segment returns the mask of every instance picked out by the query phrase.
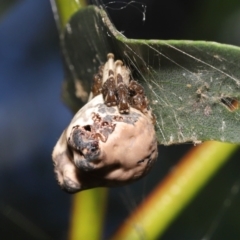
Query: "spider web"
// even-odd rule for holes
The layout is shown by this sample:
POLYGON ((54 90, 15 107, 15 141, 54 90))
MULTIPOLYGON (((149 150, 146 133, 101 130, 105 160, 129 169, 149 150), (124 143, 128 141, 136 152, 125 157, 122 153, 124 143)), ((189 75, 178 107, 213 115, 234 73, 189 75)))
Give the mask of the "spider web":
MULTIPOLYGON (((67 77, 69 81, 66 87, 69 95, 65 97, 71 107, 75 110, 87 100, 87 94, 90 89, 92 75, 97 72, 98 66, 106 62, 106 53, 113 52, 117 58, 122 59, 131 68, 134 79, 138 79, 143 84, 157 118, 156 124, 159 138, 161 143, 168 145, 175 143, 197 142, 209 139, 208 132, 217 139, 223 141, 227 140, 238 141, 235 136, 228 133, 239 131, 240 114, 237 108, 239 99, 240 75, 238 70, 240 66, 239 59, 234 57, 234 47, 225 51, 229 53, 221 54, 218 50, 218 44, 213 44, 210 48, 203 43, 193 44, 190 40, 187 47, 183 42, 177 41, 161 42, 160 47, 157 41, 144 42, 140 41, 138 46, 134 45, 138 40, 126 41, 120 32, 115 33, 123 42, 119 44, 113 43, 109 44, 113 36, 114 29, 107 29, 98 22, 108 24, 107 16, 96 14, 92 23, 86 19, 84 23, 79 23, 77 18, 67 25, 63 48, 66 66, 67 77), (75 52, 78 39, 70 41, 77 25, 80 30, 84 24, 89 25, 89 30, 84 32, 83 39, 88 42, 89 48, 81 48, 80 52, 75 52), (92 37, 92 28, 96 31, 101 48, 97 45, 92 37), (89 57, 82 62, 80 55, 89 57), (218 114, 216 118, 211 117, 214 112, 218 114), (90 79, 86 83, 85 79, 90 79)), ((235 178, 228 182, 221 199, 207 224, 199 231, 195 231, 199 235, 184 236, 184 239, 215 239, 214 237, 220 229, 225 216, 231 209, 232 204, 238 197, 239 181, 235 178)), ((140 12, 142 24, 146 21, 147 5, 134 1, 121 3, 113 1, 109 3, 94 1, 96 5, 106 10, 113 10, 120 11, 131 7, 136 11, 140 12)), ((80 4, 79 0, 75 0, 74 4, 80 4)), ((176 232, 177 226, 170 230, 176 232)), ((169 239, 166 234, 164 239, 169 239)))
POLYGON ((157 119, 156 124, 158 139, 161 144, 168 145, 179 143, 193 142, 198 143, 204 140, 215 140, 231 142, 239 142, 240 134, 236 134, 236 131, 240 133, 238 128, 240 119, 239 107, 240 91, 240 74, 238 70, 240 65, 239 50, 232 46, 224 46, 224 51, 218 43, 211 43, 187 41, 175 41, 139 40, 127 39, 119 32, 115 30, 106 14, 100 10, 93 11, 93 8, 86 11, 86 18, 80 19, 80 15, 76 14, 67 25, 65 34, 62 41, 66 64, 67 78, 69 80, 65 97, 75 111, 87 100, 87 96, 90 90, 92 76, 98 71, 98 67, 106 61, 106 53, 114 52, 116 59, 121 59, 131 68, 133 79, 137 79, 144 87, 157 119), (89 57, 83 59, 85 55, 89 57), (81 64, 81 68, 76 67, 81 64))

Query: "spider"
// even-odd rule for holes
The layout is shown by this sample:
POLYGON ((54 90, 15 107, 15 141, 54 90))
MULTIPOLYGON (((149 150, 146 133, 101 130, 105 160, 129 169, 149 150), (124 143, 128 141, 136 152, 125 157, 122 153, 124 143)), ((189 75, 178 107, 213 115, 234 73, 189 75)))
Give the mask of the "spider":
POLYGON ((61 187, 68 192, 72 193, 83 190, 101 186, 109 187, 120 186, 136 180, 147 174, 157 158, 158 152, 156 133, 154 127, 155 119, 144 92, 144 88, 136 81, 130 78, 131 73, 128 67, 124 66, 121 60, 114 61, 114 55, 109 52, 107 62, 99 68, 99 72, 93 77, 93 83, 90 101, 78 111, 68 126, 60 137, 53 151, 54 170, 58 181, 61 187))
POLYGON ((117 106, 120 114, 128 114, 131 107, 135 108, 145 114, 149 113, 150 108, 149 106, 149 102, 144 92, 144 88, 136 81, 130 78, 130 71, 128 67, 124 66, 122 61, 118 60, 114 61, 114 54, 110 53, 107 56, 107 62, 99 68, 98 73, 94 75, 93 80, 92 93, 94 97, 100 94, 103 94, 104 103, 109 107, 113 106, 117 106))

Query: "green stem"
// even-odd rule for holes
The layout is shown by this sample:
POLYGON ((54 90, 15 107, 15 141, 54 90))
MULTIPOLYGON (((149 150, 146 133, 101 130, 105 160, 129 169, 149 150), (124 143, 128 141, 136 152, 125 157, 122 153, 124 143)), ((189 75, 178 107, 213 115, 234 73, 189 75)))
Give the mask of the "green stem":
POLYGON ((145 239, 156 239, 161 235, 171 222, 177 215, 187 204, 213 175, 234 152, 239 147, 236 145, 217 142, 206 142, 194 148, 188 153, 165 179, 147 198, 125 222, 111 239, 112 240, 139 240, 139 232, 144 233, 145 239))
POLYGON ((77 11, 82 8, 87 6, 87 1, 85 0, 51 0, 55 17, 56 20, 59 21, 62 28, 65 26, 71 16, 77 11))
POLYGON ((101 188, 84 191, 77 194, 73 197, 72 213, 71 215, 70 232, 69 240, 88 239, 94 240, 98 240, 102 239, 105 210, 107 197, 107 189, 101 188))

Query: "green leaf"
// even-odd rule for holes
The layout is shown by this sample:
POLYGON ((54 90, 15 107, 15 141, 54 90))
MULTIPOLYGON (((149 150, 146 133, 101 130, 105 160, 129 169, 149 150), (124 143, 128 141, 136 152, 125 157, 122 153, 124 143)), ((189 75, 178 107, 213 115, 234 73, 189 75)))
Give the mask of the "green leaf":
POLYGON ((87 95, 90 91, 93 75, 98 71, 98 67, 106 61, 106 55, 110 52, 114 53, 117 59, 121 59, 129 66, 132 71, 133 78, 141 82, 144 87, 157 120, 156 127, 159 143, 166 145, 180 143, 213 140, 240 143, 240 111, 239 107, 240 97, 240 48, 233 46, 211 42, 175 40, 164 41, 160 40, 135 40, 126 38, 114 28, 105 12, 97 7, 90 6, 81 10, 74 14, 66 26, 62 39, 63 50, 67 75, 64 90, 64 99, 75 112, 87 99, 87 95))

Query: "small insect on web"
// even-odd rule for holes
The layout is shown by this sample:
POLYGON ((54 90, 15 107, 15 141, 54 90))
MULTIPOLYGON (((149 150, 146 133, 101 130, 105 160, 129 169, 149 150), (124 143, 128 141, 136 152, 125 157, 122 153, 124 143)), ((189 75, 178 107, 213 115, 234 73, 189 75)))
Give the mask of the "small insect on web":
POLYGON ((59 139, 53 151, 53 159, 56 177, 61 187, 68 192, 75 192, 91 188, 107 186, 112 187, 124 185, 140 178, 147 174, 158 156, 157 140, 154 125, 155 119, 142 86, 136 81, 130 78, 131 74, 130 69, 126 66, 120 60, 114 61, 114 55, 109 52, 107 62, 99 68, 99 72, 92 78, 94 82, 90 96, 91 100, 76 113, 71 122, 59 139))

